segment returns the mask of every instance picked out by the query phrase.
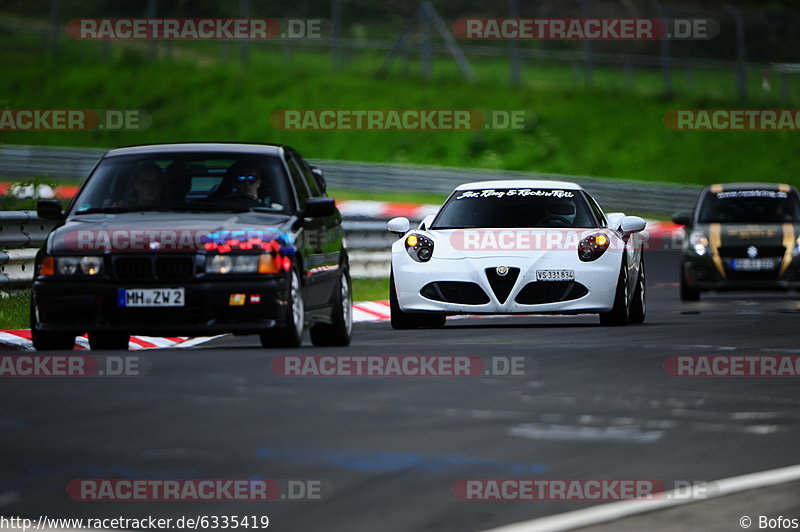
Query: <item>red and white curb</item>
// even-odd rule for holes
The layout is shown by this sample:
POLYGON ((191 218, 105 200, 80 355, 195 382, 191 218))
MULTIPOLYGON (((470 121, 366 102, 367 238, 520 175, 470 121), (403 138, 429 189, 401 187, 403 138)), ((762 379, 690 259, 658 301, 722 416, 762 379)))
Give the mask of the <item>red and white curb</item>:
MULTIPOLYGON (((207 337, 166 337, 130 336, 129 350, 137 350, 167 348, 185 348, 192 347, 222 336, 222 335, 207 337)), ((390 313, 389 300, 384 301, 358 302, 353 304, 353 322, 374 322, 390 320, 390 313)), ((0 330, 0 344, 23 350, 33 350, 30 329, 0 330)), ((79 350, 89 350, 88 338, 84 335, 76 337, 74 349, 79 350)))
MULTIPOLYGON (((137 350, 161 348, 185 348, 195 346, 219 337, 220 336, 191 338, 189 337, 165 337, 131 336, 129 343, 129 350, 137 350)), ((17 329, 0 331, 0 345, 4 345, 24 350, 33 350, 31 338, 31 333, 29 329, 17 329)), ((86 335, 76 337, 74 349, 79 350, 89 350, 89 344, 86 335)))
POLYGON ((388 300, 384 300, 380 301, 358 302, 353 304, 353 322, 368 322, 385 321, 390 319, 390 308, 388 300))

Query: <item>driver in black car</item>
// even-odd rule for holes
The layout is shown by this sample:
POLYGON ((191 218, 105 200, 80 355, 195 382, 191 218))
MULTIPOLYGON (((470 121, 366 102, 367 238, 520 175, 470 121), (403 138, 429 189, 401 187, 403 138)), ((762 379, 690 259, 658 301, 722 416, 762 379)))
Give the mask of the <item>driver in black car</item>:
POLYGON ((227 174, 232 184, 233 190, 228 194, 220 198, 219 202, 244 208, 269 206, 260 198, 262 181, 261 172, 258 168, 251 164, 244 162, 237 162, 230 167, 227 174))

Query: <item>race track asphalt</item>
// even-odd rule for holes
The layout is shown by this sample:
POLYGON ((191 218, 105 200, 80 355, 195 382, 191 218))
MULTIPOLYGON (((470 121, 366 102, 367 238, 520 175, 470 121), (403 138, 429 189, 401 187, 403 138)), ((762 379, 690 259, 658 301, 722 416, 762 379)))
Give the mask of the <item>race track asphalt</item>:
POLYGON ((393 331, 386 322, 357 324, 351 347, 335 348, 262 349, 255 337, 225 337, 191 349, 154 350, 135 354, 149 360, 150 372, 139 377, 51 378, 9 378, 0 383, 0 514, 7 516, 98 517, 268 515, 272 531, 461 531, 478 530, 589 506, 593 501, 517 502, 461 501, 453 495, 453 486, 460 479, 501 478, 577 479, 658 479, 670 488, 674 481, 711 480, 798 463, 800 431, 800 395, 796 378, 685 378, 669 376, 662 364, 671 355, 800 355, 800 299, 797 294, 745 293, 711 295, 696 303, 680 303, 677 291, 677 254, 655 250, 648 255, 648 321, 640 326, 602 327, 595 316, 453 319, 441 330, 393 331), (88 478, 187 479, 302 479, 322 482, 326 496, 320 500, 249 502, 96 502, 71 500, 64 489, 71 480, 88 478), (453 377, 283 377, 270 370, 271 358, 284 355, 459 355, 524 357, 525 375, 453 377))

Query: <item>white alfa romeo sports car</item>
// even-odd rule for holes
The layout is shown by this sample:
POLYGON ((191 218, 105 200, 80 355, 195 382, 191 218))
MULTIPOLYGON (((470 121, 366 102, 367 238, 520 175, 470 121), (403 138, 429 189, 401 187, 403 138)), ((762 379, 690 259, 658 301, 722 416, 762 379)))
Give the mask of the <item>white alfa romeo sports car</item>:
POLYGON ((642 218, 616 213, 605 214, 595 200, 579 185, 567 182, 536 180, 506 180, 468 183, 457 187, 436 214, 427 217, 413 230, 407 218, 393 218, 388 224, 389 231, 402 237, 392 245, 392 270, 390 282, 391 325, 397 329, 443 326, 448 315, 467 314, 567 314, 598 313, 603 325, 622 325, 645 322, 645 277, 641 234, 646 224, 642 218))

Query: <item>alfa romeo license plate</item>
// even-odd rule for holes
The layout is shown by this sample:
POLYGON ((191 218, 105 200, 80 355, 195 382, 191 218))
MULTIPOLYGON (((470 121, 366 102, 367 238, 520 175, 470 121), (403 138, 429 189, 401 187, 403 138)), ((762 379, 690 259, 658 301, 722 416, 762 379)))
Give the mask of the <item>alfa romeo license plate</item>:
POLYGON ((537 270, 536 275, 537 277, 537 281, 571 281, 575 279, 574 270, 537 270))
POLYGON ((118 303, 120 307, 180 307, 184 306, 184 288, 160 288, 156 289, 118 289, 118 303))

